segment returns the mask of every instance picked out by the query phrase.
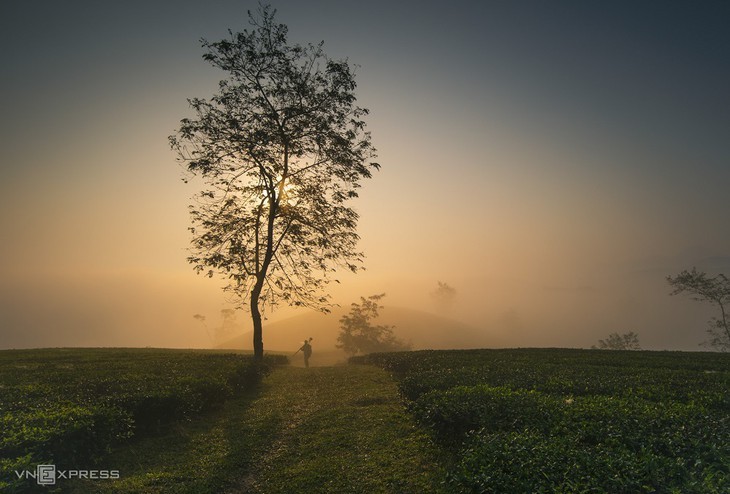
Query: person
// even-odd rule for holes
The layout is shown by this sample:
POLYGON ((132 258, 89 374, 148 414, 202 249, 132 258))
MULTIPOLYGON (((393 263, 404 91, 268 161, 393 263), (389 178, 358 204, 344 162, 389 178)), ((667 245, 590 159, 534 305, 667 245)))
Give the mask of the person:
POLYGON ((304 356, 304 361, 305 367, 309 368, 309 358, 311 357, 312 351, 312 347, 310 343, 311 342, 313 338, 311 337, 310 336, 309 340, 305 340, 302 347, 300 349, 302 352, 304 356))

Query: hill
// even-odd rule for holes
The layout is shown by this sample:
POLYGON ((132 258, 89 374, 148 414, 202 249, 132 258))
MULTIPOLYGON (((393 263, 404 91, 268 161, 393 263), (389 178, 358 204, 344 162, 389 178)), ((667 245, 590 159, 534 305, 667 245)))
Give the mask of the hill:
MULTIPOLYGON (((395 326, 394 333, 396 337, 410 343, 413 349, 446 349, 491 348, 502 346, 498 337, 491 333, 456 320, 423 311, 400 307, 385 306, 376 322, 395 326)), ((339 320, 350 309, 340 308, 327 315, 315 312, 310 312, 285 319, 264 326, 264 345, 267 351, 296 351, 304 339, 312 337, 316 352, 340 352, 336 348, 337 337, 340 331, 339 320)), ((250 331, 217 346, 222 349, 252 349, 252 335, 250 331)))
POLYGON ((132 349, 56 349, 0 352, 0 386, 7 395, 0 430, 5 460, 0 466, 0 491, 10 493, 41 492, 37 465, 63 465, 63 469, 86 468, 91 460, 115 468, 106 476, 51 476, 59 481, 53 492, 113 494, 167 492, 183 494, 373 493, 458 492, 656 492, 729 493, 730 477, 727 467, 730 439, 726 397, 730 360, 723 353, 531 349, 378 353, 356 359, 348 365, 304 369, 281 365, 282 359, 273 359, 261 387, 256 380, 227 391, 226 375, 237 380, 246 369, 261 368, 239 353, 132 349), (103 414, 107 396, 123 398, 103 414), (176 414, 170 404, 185 406, 190 413, 176 414), (120 405, 147 423, 129 419, 120 405), (119 430, 117 441, 103 430, 119 430))

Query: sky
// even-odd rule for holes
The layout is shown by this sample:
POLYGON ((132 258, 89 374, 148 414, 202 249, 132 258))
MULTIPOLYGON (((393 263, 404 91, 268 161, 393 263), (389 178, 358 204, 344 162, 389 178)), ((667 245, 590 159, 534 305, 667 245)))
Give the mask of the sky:
MULTIPOLYGON (((357 64, 358 104, 371 110, 367 122, 383 168, 364 187, 356 204, 367 272, 349 276, 330 291, 334 301, 346 307, 362 295, 387 292, 386 304, 440 312, 429 295, 441 280, 458 289, 454 305, 443 315, 499 335, 507 346, 590 346, 613 332, 635 331, 645 349, 698 350, 713 308, 682 297, 670 297, 665 277, 693 267, 730 274, 729 182, 730 176, 730 6, 727 2, 591 1, 281 1, 273 3, 294 44, 323 41, 327 55, 357 64)), ((215 343, 193 315, 202 314, 214 326, 222 309, 236 306, 220 290, 221 282, 197 276, 186 262, 189 220, 186 208, 197 189, 186 183, 166 139, 190 112, 186 98, 211 96, 223 74, 202 60, 201 37, 214 41, 247 27, 246 11, 257 7, 252 1, 42 1, 5 3, 0 16, 0 105, 0 348, 59 346, 142 346, 205 347, 215 343)), ((296 314, 284 307, 269 316, 270 322, 296 314)), ((237 316, 245 330, 247 313, 237 316)))

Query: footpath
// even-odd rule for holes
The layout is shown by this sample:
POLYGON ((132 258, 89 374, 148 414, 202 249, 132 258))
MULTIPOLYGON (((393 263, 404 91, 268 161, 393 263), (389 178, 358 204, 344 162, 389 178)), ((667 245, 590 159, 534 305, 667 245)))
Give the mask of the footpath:
POLYGON ((368 366, 349 365, 345 366, 301 368, 287 367, 278 369, 265 380, 263 392, 249 409, 251 420, 279 424, 279 428, 271 434, 272 440, 259 465, 243 482, 242 489, 228 492, 287 493, 426 493, 439 491, 438 473, 434 463, 434 450, 426 436, 415 427, 403 408, 394 382, 383 370, 368 366))
POLYGON ((63 492, 82 493, 264 494, 328 493, 347 494, 414 494, 442 492, 442 473, 436 465, 436 450, 424 432, 416 428, 400 401, 396 385, 385 371, 369 366, 344 365, 306 368, 286 366, 275 369, 255 392, 228 401, 221 409, 190 421, 176 424, 163 434, 137 440, 106 457, 104 462, 121 472, 119 481, 79 481, 65 485, 63 492))

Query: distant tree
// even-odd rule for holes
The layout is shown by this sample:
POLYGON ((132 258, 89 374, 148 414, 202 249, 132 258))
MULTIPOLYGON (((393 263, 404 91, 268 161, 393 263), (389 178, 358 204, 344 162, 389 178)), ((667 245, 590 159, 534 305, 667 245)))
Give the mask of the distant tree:
POLYGON ((396 338, 393 333, 394 326, 384 325, 373 325, 373 320, 377 318, 382 307, 378 302, 386 295, 385 294, 373 295, 367 298, 361 297, 361 303, 352 303, 350 313, 340 319, 341 332, 337 340, 339 342, 336 346, 352 356, 360 353, 367 353, 405 350, 409 348, 407 344, 396 338))
POLYGON ((591 347, 593 348, 611 350, 640 350, 641 348, 639 344, 638 335, 632 331, 624 334, 613 333, 609 335, 607 339, 603 340, 599 340, 599 345, 591 347))
POLYGON ((711 338, 706 344, 720 351, 730 351, 730 322, 728 312, 730 301, 730 280, 723 274, 712 277, 703 272, 699 272, 693 267, 691 271, 684 270, 675 277, 668 276, 667 281, 674 289, 671 295, 687 292, 694 300, 712 303, 720 309, 720 317, 712 317, 708 323, 709 325, 707 332, 711 338))
POLYGON ((225 289, 247 301, 253 324, 253 346, 256 357, 263 357, 262 314, 267 307, 271 309, 282 303, 328 311, 329 296, 323 293, 338 266, 354 272, 360 269, 363 255, 357 251, 357 213, 347 204, 356 197, 361 179, 371 178, 371 172, 379 168, 363 118, 369 111, 356 105, 354 73, 347 61, 329 59, 322 50, 323 44, 302 46, 287 43, 287 27, 274 21, 276 11, 269 6, 261 6, 256 14, 249 13, 251 27, 218 42, 203 41, 204 59, 228 74, 219 84, 219 92, 209 99, 188 99, 196 117, 183 119, 176 134, 170 137, 170 144, 191 176, 200 176, 206 185, 190 208, 193 226, 190 262, 197 272, 213 276, 216 271, 229 280, 225 289))
POLYGON ((431 293, 431 297, 442 307, 447 308, 454 304, 453 303, 457 293, 456 289, 451 286, 445 282, 437 281, 437 287, 435 291, 431 293))
POLYGON ((215 342, 214 341, 214 338, 209 329, 206 322, 206 316, 201 314, 197 313, 193 315, 193 318, 202 324, 208 336, 211 343, 215 342))
POLYGON ((236 320, 236 314, 234 309, 228 308, 220 310, 222 320, 221 325, 214 329, 215 338, 217 342, 221 342, 225 340, 235 332, 236 320))
POLYGON ((202 324, 212 343, 218 342, 219 343, 223 341, 235 331, 236 325, 236 314, 234 309, 227 308, 220 311, 222 321, 220 325, 215 327, 212 334, 208 326, 206 320, 207 320, 206 315, 198 314, 193 315, 193 318, 202 324))

